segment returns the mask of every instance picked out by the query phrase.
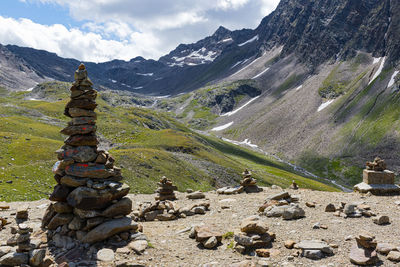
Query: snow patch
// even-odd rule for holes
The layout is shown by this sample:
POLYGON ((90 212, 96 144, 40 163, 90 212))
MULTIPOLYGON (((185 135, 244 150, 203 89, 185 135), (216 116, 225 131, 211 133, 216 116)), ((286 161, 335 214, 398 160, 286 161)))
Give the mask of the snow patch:
POLYGON ((243 46, 247 44, 255 41, 259 39, 259 36, 257 35, 252 38, 240 44, 237 45, 239 46, 243 46))
MULTIPOLYGON (((259 57, 257 58, 247 65, 241 69, 237 71, 233 74, 231 76, 235 75, 239 73, 247 68, 261 58, 262 57, 259 57)), ((242 64, 242 65, 249 60, 248 58, 247 60, 245 60, 242 64)))
POLYGON ((243 105, 235 110, 233 110, 233 111, 222 114, 219 116, 230 116, 236 113, 248 105, 255 100, 261 96, 256 96, 258 97, 255 97, 251 99, 243 105))
POLYGON ((303 86, 304 85, 302 85, 298 86, 295 90, 296 91, 300 90, 303 86))
POLYGON ((35 88, 33 87, 30 88, 25 91, 29 92, 33 90, 35 88))
POLYGON ((245 139, 245 140, 241 142, 233 140, 228 139, 226 138, 222 138, 222 140, 236 145, 245 145, 249 146, 253 148, 258 148, 258 146, 254 144, 251 144, 251 141, 249 139, 245 139))
POLYGON ((165 95, 163 96, 157 96, 154 98, 160 99, 167 98, 171 96, 172 95, 165 95))
POLYGON ((383 58, 379 67, 372 79, 369 81, 368 85, 372 83, 372 81, 373 81, 379 76, 383 69, 386 57, 383 57, 383 58))
POLYGON ((26 100, 33 101, 40 101, 40 99, 33 98, 29 98, 26 100))
POLYGON ((399 71, 395 71, 392 76, 389 82, 387 87, 390 87, 394 84, 396 75, 400 72, 399 71))
POLYGON ((175 57, 177 56, 172 57, 173 60, 179 63, 170 63, 169 66, 179 66, 181 67, 185 64, 192 66, 203 64, 211 62, 215 59, 218 52, 213 51, 209 51, 204 47, 203 47, 198 50, 192 52, 188 55, 183 57, 175 57))
POLYGON ((154 73, 136 73, 136 75, 145 76, 153 76, 154 73))
POLYGON ((234 122, 232 122, 234 121, 230 122, 221 126, 215 127, 210 130, 212 131, 220 131, 225 129, 231 126, 231 124, 232 126, 234 122))
POLYGON ((373 58, 373 64, 374 64, 378 63, 381 59, 381 57, 377 58, 373 58))
POLYGON ((143 86, 141 86, 132 88, 134 90, 138 90, 143 88, 143 86))
POLYGON ((259 77, 267 71, 269 70, 269 67, 267 68, 260 73, 253 77, 252 79, 255 79, 259 77))
POLYGON ((116 83, 118 81, 114 80, 111 80, 112 83, 116 83))
POLYGON ((228 38, 224 39, 218 42, 219 43, 221 43, 233 41, 233 39, 231 38, 228 38))
POLYGON ((329 100, 321 104, 318 108, 317 112, 319 112, 324 109, 332 103, 334 102, 334 99, 330 99, 332 100, 329 100))

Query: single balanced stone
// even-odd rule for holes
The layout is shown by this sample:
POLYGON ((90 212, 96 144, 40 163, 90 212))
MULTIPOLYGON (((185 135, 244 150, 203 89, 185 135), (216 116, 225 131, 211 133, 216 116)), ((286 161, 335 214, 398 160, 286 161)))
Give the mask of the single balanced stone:
POLYGON ((381 195, 390 194, 400 194, 400 187, 394 184, 394 179, 395 177, 394 172, 387 170, 387 166, 384 160, 378 157, 376 157, 373 162, 366 162, 366 169, 363 170, 363 182, 358 184, 354 186, 354 190, 364 193, 370 192, 373 194, 381 195))
POLYGON ((126 196, 130 189, 128 185, 122 183, 121 169, 114 166, 114 159, 107 151, 99 150, 97 146, 99 142, 96 133, 96 121, 97 117, 94 111, 97 106, 96 101, 97 92, 92 88, 93 84, 88 77, 85 66, 81 64, 76 71, 74 76, 75 80, 71 88, 71 100, 66 104, 64 114, 72 119, 60 133, 70 136, 64 141, 65 145, 57 153, 58 160, 53 169, 57 183, 50 198, 53 202, 46 211, 42 223, 50 232, 54 230, 85 243, 92 243, 102 241, 122 232, 136 232, 138 225, 128 216, 132 210, 132 201, 126 196))
POLYGON ((251 177, 252 173, 247 169, 242 173, 243 179, 240 184, 243 189, 246 193, 256 193, 262 191, 262 188, 260 188, 256 185, 257 181, 253 178, 251 177))
POLYGON ((177 187, 173 185, 172 181, 164 176, 163 176, 159 182, 159 184, 158 182, 159 188, 155 191, 158 193, 156 197, 154 198, 157 200, 163 201, 166 200, 176 200, 176 196, 175 195, 174 190, 177 190, 177 187))

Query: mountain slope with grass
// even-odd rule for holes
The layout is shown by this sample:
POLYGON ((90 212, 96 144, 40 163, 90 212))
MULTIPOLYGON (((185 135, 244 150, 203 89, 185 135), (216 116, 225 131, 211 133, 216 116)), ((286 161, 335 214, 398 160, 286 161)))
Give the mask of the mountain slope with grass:
MULTIPOLYGON (((303 187, 330 191, 338 190, 331 186, 305 177, 288 166, 264 155, 227 143, 215 137, 201 135, 192 131, 166 114, 153 111, 149 109, 135 107, 134 105, 112 106, 112 102, 107 102, 103 99, 115 99, 109 96, 116 93, 104 92, 107 97, 103 98, 102 91, 98 98, 98 132, 102 140, 101 145, 109 149, 123 169, 123 174, 133 193, 153 193, 161 176, 165 175, 173 180, 181 192, 188 188, 206 190, 226 185, 236 185, 241 178, 240 173, 246 168, 254 169, 254 175, 261 185, 277 184, 286 187, 294 180, 303 187)), ((0 201, 32 200, 47 197, 55 183, 51 169, 56 160, 55 151, 62 146, 64 137, 58 132, 67 124, 67 118, 62 115, 64 107, 69 97, 69 83, 49 82, 37 86, 30 92, 11 93, 1 88, 0 94, 0 201)))

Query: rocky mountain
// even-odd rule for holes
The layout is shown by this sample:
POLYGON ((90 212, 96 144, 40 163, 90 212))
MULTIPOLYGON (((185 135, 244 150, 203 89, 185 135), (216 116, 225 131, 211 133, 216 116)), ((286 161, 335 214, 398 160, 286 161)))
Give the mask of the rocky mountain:
MULTIPOLYGON (((269 152, 278 154, 286 160, 309 168, 321 176, 326 176, 340 181, 345 184, 355 184, 360 178, 360 170, 366 160, 370 160, 378 154, 387 160, 391 169, 400 172, 400 165, 396 159, 396 152, 400 146, 400 127, 397 122, 399 115, 398 92, 400 87, 399 64, 400 20, 397 15, 400 10, 400 3, 392 0, 368 0, 364 1, 344 0, 282 0, 274 12, 264 18, 257 28, 232 31, 221 27, 212 35, 192 44, 182 44, 157 61, 137 57, 128 62, 117 60, 98 64, 86 62, 93 81, 102 87, 128 91, 145 95, 170 97, 156 100, 152 107, 173 112, 177 118, 200 130, 208 130, 229 140, 254 146, 269 152), (239 84, 248 86, 246 90, 237 90, 239 84)), ((26 90, 38 82, 51 79, 70 81, 70 75, 79 62, 73 59, 63 59, 49 52, 14 46, 2 46, 0 73, 12 73, 13 79, 0 79, 1 86, 26 90)))

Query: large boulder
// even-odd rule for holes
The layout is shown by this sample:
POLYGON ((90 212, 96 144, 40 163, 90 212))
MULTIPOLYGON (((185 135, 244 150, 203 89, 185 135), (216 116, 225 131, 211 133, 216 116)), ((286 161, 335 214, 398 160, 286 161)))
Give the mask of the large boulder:
POLYGON ((138 224, 128 217, 123 218, 110 220, 101 224, 89 232, 82 238, 82 242, 87 243, 93 243, 102 241, 112 236, 121 232, 133 230, 135 232, 138 228, 138 224))
POLYGON ((69 205, 75 208, 86 210, 91 210, 102 209, 110 205, 111 201, 120 199, 128 194, 130 189, 128 185, 124 184, 116 188, 109 188, 98 190, 86 187, 79 187, 73 190, 68 196, 67 201, 69 205))

